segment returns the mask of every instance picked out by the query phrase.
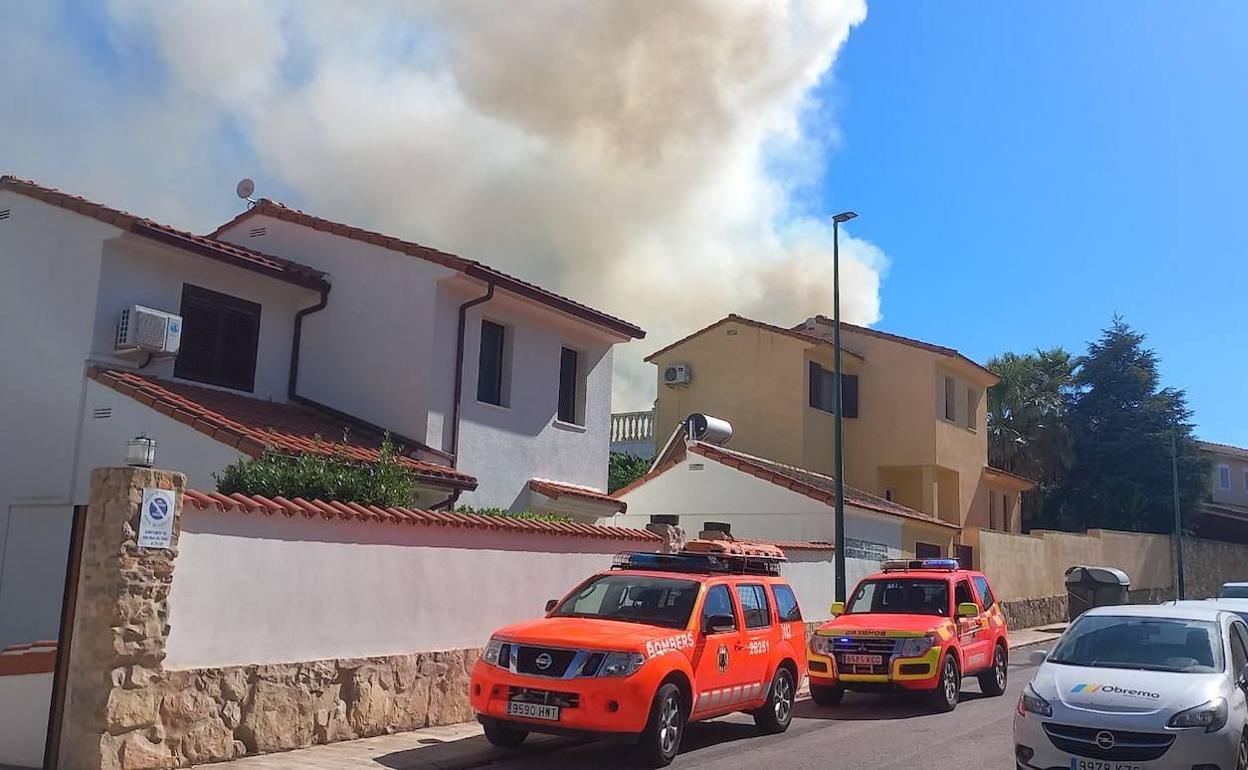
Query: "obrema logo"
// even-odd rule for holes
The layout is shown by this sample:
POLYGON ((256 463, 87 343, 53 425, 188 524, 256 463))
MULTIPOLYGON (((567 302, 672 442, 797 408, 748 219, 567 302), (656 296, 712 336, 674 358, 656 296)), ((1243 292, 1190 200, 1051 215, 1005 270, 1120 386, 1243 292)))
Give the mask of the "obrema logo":
POLYGON ((1104 685, 1097 683, 1080 683, 1071 688, 1070 692, 1081 694, 1106 693, 1146 699, 1157 700, 1161 697, 1159 693, 1141 690, 1118 687, 1113 685, 1104 685))

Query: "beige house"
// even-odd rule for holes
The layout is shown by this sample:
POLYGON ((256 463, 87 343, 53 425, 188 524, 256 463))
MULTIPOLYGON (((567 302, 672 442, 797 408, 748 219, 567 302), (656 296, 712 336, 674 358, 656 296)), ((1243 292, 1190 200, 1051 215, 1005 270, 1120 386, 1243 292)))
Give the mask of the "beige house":
MULTIPOLYGON (((1020 532, 1019 497, 1033 482, 988 466, 985 390, 998 381, 992 372, 953 349, 863 327, 842 324, 845 473, 846 483, 956 526, 1020 532)), ((818 316, 792 329, 731 315, 647 357, 658 369, 658 396, 654 432, 666 436, 690 413, 701 412, 728 420, 733 426, 732 448, 828 475, 834 471, 833 353, 831 320, 818 316)))
POLYGON ((1201 511, 1203 515, 1197 525, 1197 533, 1203 536, 1248 543, 1248 449, 1210 442, 1201 441, 1198 445, 1210 464, 1209 496, 1201 511))

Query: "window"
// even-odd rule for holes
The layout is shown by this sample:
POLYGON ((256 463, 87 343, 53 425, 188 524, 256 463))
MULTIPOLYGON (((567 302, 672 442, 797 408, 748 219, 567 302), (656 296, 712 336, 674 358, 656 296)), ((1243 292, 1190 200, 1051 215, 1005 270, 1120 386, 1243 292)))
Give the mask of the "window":
POLYGON ((1012 499, 1004 493, 1002 495, 1002 529, 1005 531, 1011 531, 1011 526, 1010 520, 1012 511, 1012 499))
POLYGON ((483 320, 481 326, 477 394, 478 401, 499 406, 505 406, 505 377, 506 327, 490 321, 483 320))
POLYGON ((1224 464, 1218 466, 1218 485, 1220 490, 1229 490, 1231 485, 1230 479, 1231 477, 1229 465, 1224 464))
POLYGON ((801 612, 796 598, 790 586, 777 584, 772 586, 772 590, 776 604, 778 617, 781 623, 793 622, 802 620, 801 612))
POLYGON ((977 430, 978 394, 976 390, 968 387, 967 392, 967 426, 969 430, 977 430))
POLYGON ((964 579, 957 582, 955 589, 955 604, 959 605, 965 603, 969 603, 976 604, 969 582, 964 579))
POLYGON ((905 578, 864 580, 852 596, 847 608, 847 614, 875 613, 880 614, 914 614, 947 617, 949 609, 948 581, 942 580, 905 578))
POLYGON ((710 617, 718 615, 727 616, 733 619, 732 633, 736 631, 736 617, 733 607, 730 593, 727 586, 721 584, 713 586, 708 590, 702 612, 702 628, 707 629, 710 617))
POLYGON ((557 417, 559 421, 578 425, 584 423, 580 399, 583 394, 580 385, 580 368, 578 352, 565 347, 561 349, 558 398, 558 408, 557 417))
POLYGON ((184 321, 179 353, 175 360, 174 375, 178 378, 246 391, 253 391, 256 365, 261 312, 259 304, 184 283, 180 313, 184 321))
MULTIPOLYGON (((818 363, 811 361, 809 365, 809 406, 830 413, 835 413, 836 394, 834 373, 824 369, 818 363)), ((841 379, 842 385, 841 394, 844 418, 858 418, 858 375, 843 374, 841 379)))
POLYGON ((921 542, 916 542, 915 547, 915 559, 941 558, 941 549, 938 545, 921 542))
POLYGON ((583 584, 551 613, 551 617, 587 617, 647 624, 682 629, 686 627, 700 588, 696 581, 614 573, 596 577, 583 584))
MULTIPOLYGON (((1243 623, 1232 623, 1231 630, 1232 630, 1233 648, 1234 651, 1234 640, 1238 640, 1240 648, 1244 651, 1245 657, 1248 658, 1248 627, 1243 623)), ((1232 672, 1237 675, 1243 671, 1244 666, 1242 664, 1232 672)), ((1247 659, 1244 663, 1248 663, 1247 659)))
POLYGON ((1102 615, 1081 615, 1067 630, 1046 659, 1047 663, 1072 666, 1186 673, 1212 673, 1224 670, 1223 649, 1218 625, 1208 621, 1172 618, 1102 615))
POLYGON ((995 599, 985 577, 979 576, 974 576, 973 581, 981 600, 981 604, 985 611, 991 609, 995 603, 995 599))
POLYGON ((945 402, 944 415, 945 419, 952 422, 956 420, 955 389, 955 380, 951 377, 945 376, 944 381, 945 402))
POLYGON ((746 628, 750 629, 763 628, 771 625, 770 608, 763 586, 752 584, 737 586, 737 593, 741 606, 746 628))
POLYGON ((988 489, 989 507, 989 530, 996 530, 996 525, 997 495, 995 491, 988 489))
POLYGON ((1243 623, 1236 622, 1231 625, 1230 643, 1231 649, 1232 673, 1238 676, 1243 670, 1245 665, 1248 664, 1248 647, 1245 646, 1243 635, 1243 623))

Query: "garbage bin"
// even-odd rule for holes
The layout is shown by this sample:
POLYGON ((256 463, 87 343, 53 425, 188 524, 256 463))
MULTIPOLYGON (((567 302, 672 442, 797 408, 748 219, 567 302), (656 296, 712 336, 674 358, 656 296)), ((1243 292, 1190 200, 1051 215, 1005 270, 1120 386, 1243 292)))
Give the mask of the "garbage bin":
POLYGON ((1130 586, 1130 580, 1126 573, 1116 568, 1079 565, 1068 568, 1065 573, 1065 581, 1068 597, 1068 620, 1073 621, 1086 610, 1093 607, 1118 605, 1128 603, 1128 593, 1130 586))

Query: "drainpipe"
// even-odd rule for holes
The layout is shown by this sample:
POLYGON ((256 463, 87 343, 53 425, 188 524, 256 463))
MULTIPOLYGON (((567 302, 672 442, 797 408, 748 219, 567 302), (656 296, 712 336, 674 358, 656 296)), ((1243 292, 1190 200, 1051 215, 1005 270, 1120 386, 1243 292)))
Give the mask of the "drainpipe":
POLYGON ((452 410, 452 428, 450 453, 452 457, 451 463, 453 468, 458 467, 458 449, 460 426, 460 409, 463 374, 466 316, 469 309, 489 301, 493 297, 495 289, 494 283, 488 282, 486 294, 459 305, 458 315, 457 339, 452 410))
POLYGON ((330 288, 326 286, 320 289, 320 298, 317 304, 301 309, 296 313, 292 341, 292 348, 288 382, 288 398, 293 401, 301 400, 297 393, 297 383, 302 325, 304 317, 313 313, 321 311, 326 307, 330 288))

